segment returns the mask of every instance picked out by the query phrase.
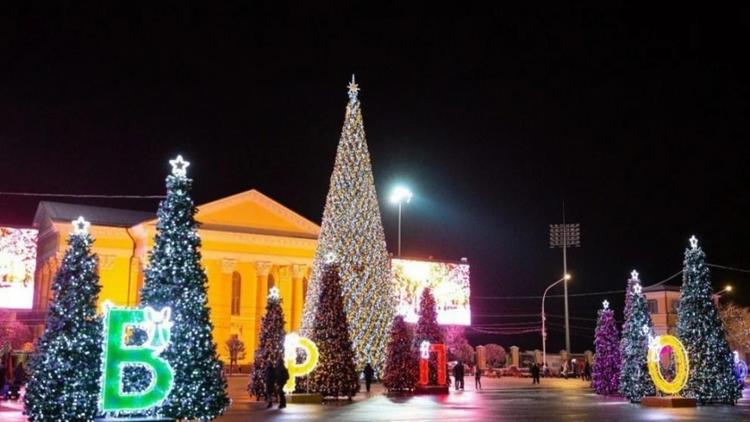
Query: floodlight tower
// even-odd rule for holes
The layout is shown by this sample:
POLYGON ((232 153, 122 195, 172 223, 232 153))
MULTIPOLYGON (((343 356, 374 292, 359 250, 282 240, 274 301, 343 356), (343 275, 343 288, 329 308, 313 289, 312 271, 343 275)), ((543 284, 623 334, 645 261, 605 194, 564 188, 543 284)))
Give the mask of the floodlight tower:
MULTIPOLYGON (((566 224, 565 219, 565 207, 563 202, 563 207, 562 224, 549 224, 550 236, 550 248, 562 247, 563 255, 563 274, 568 274, 567 265, 567 248, 572 247, 580 247, 580 224, 566 224)), ((570 345, 569 307, 568 302, 568 284, 566 279, 564 283, 564 305, 565 327, 565 339, 566 351, 571 352, 570 345)))
POLYGON ((394 189, 389 200, 393 203, 398 205, 398 257, 401 258, 401 227, 402 205, 405 201, 405 203, 409 203, 411 199, 413 194, 408 188, 402 186, 398 186, 394 188, 394 189))

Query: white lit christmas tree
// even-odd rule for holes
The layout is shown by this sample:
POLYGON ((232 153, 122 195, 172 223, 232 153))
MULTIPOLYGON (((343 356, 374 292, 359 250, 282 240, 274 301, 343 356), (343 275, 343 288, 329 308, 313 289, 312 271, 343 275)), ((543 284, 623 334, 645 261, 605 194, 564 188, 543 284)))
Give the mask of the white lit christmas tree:
POLYGON ((379 371, 382 367, 385 347, 394 311, 389 260, 363 123, 361 105, 358 96, 359 88, 353 79, 349 86, 349 100, 328 193, 308 292, 306 296, 302 327, 302 335, 311 336, 313 327, 326 256, 333 255, 339 267, 345 309, 350 329, 350 336, 355 350, 357 367, 361 370, 368 361, 379 371))
POLYGON ((712 299, 712 291, 709 270, 705 262, 705 254, 698 244, 698 240, 693 236, 690 240, 691 246, 685 252, 684 258, 683 279, 678 315, 677 334, 687 350, 690 362, 690 370, 685 396, 693 397, 702 403, 725 403, 734 404, 741 396, 741 387, 733 376, 733 355, 726 339, 726 334, 716 306, 712 299))
POLYGON ((26 412, 30 421, 82 421, 93 420, 98 411, 98 400, 100 388, 102 341, 102 330, 101 321, 96 312, 96 304, 101 288, 97 271, 97 257, 91 252, 92 238, 88 232, 89 223, 80 216, 73 224, 73 232, 68 239, 68 246, 62 264, 53 281, 54 298, 49 309, 44 333, 38 343, 36 352, 32 357, 29 367, 31 374, 24 399, 26 412))
POLYGON ((266 388, 265 377, 268 366, 280 361, 284 358, 284 342, 286 334, 284 327, 284 317, 281 298, 277 287, 272 287, 269 292, 266 308, 266 312, 261 321, 261 331, 259 339, 259 344, 254 354, 253 369, 251 380, 248 386, 248 392, 253 395, 259 400, 266 395, 266 388))
POLYGON ((171 307, 174 324, 171 330, 170 343, 161 355, 168 361, 174 372, 174 386, 159 411, 162 415, 183 419, 211 419, 221 415, 230 403, 225 391, 226 383, 221 374, 221 366, 212 336, 212 328, 207 300, 207 277, 201 264, 200 242, 194 217, 196 209, 190 195, 192 180, 187 177, 188 163, 179 156, 174 160, 170 160, 173 172, 166 178, 167 196, 159 205, 157 228, 154 245, 145 274, 145 283, 141 293, 142 305, 160 309, 166 306, 171 307))
POLYGON ((631 287, 630 310, 626 314, 622 332, 620 356, 622 360, 619 382, 619 390, 622 395, 633 403, 639 403, 643 397, 655 394, 655 387, 647 369, 647 358, 649 342, 648 334, 653 326, 645 298, 642 293, 642 287, 640 283, 638 272, 634 270, 628 283, 631 287), (648 330, 643 330, 645 325, 648 330))

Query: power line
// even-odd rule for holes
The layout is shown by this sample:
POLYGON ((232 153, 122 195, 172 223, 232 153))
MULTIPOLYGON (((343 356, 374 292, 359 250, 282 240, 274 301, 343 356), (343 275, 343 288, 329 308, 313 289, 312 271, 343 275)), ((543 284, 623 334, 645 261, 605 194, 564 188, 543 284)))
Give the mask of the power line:
POLYGON ((73 194, 51 193, 42 193, 20 192, 0 192, 0 196, 13 196, 36 197, 54 197, 77 198, 86 198, 93 199, 91 198, 110 199, 162 199, 166 197, 165 195, 118 195, 96 194, 73 194))
POLYGON ((707 266, 722 269, 733 271, 746 273, 750 273, 750 270, 726 266, 715 264, 706 263, 707 266))

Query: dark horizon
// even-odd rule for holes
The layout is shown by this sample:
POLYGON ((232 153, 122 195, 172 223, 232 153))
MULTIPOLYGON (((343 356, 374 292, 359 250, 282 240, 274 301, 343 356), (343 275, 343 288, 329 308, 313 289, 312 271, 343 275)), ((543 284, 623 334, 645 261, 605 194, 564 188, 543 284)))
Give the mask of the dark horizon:
MULTIPOLYGON (((475 324, 515 320, 485 315, 539 314, 539 300, 489 300, 481 296, 534 296, 562 275, 562 253, 548 248, 547 224, 560 223, 564 200, 568 222, 580 223, 582 247, 569 252, 570 294, 624 289, 630 271, 637 267, 645 286, 678 272, 690 235, 697 235, 710 263, 750 269, 746 243, 750 231, 747 153, 749 74, 744 53, 750 21, 748 8, 708 13, 704 9, 642 10, 619 7, 592 9, 568 6, 531 10, 464 6, 459 10, 381 2, 374 7, 337 1, 322 9, 311 5, 274 7, 230 1, 206 10, 178 2, 150 7, 101 4, 94 8, 73 4, 11 7, 0 23, 5 63, 0 94, 0 191, 130 195, 163 195, 169 159, 179 153, 189 161, 196 205, 254 188, 313 221, 320 222, 346 105, 346 85, 354 72, 360 85, 365 125, 389 251, 396 252, 396 212, 385 198, 395 182, 409 183, 416 196, 404 210, 403 255, 453 260, 468 257, 472 270, 472 308, 475 324)), ((0 195, 0 224, 30 225, 37 203, 44 199, 156 212, 157 200, 68 200, 64 198, 21 198, 0 195)), ((731 282, 735 291, 723 299, 749 305, 749 274, 711 268, 716 289, 731 282)), ((621 320, 622 294, 571 299, 571 316, 594 319, 602 299, 608 298, 621 320)), ((540 348, 539 334, 501 337, 470 334, 471 343, 497 342, 505 347, 540 348)), ((572 320, 575 329, 571 340, 576 351, 592 347, 594 321, 572 320)), ((563 333, 551 331, 548 349, 561 349, 563 333)), ((562 300, 550 299, 549 314, 562 315, 562 300)))

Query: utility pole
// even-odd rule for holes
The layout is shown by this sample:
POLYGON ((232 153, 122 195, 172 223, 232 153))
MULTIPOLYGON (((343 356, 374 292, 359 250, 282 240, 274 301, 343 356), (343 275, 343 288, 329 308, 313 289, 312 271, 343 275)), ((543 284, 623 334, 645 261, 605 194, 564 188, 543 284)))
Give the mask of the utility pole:
MULTIPOLYGON (((562 224, 550 224, 550 248, 561 247, 563 252, 563 274, 568 274, 567 265, 567 248, 572 247, 580 247, 580 224, 570 224, 566 223, 565 212, 565 205, 563 201, 562 224)), ((568 284, 566 279, 564 285, 564 305, 565 327, 565 340, 566 350, 571 354, 570 343, 569 306, 568 299, 568 284)))

